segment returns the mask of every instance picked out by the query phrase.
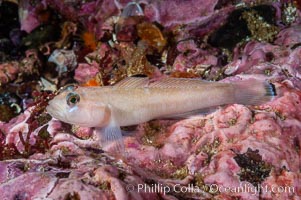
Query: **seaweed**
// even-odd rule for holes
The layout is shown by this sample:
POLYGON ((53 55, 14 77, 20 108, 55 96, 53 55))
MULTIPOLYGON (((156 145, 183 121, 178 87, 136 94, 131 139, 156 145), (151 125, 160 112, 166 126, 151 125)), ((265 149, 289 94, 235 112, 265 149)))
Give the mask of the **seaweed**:
POLYGON ((237 154, 234 158, 237 163, 241 168, 239 173, 238 176, 239 176, 241 181, 247 181, 249 182, 256 187, 267 178, 270 174, 272 167, 271 165, 267 163, 262 160, 262 156, 258 153, 259 151, 257 150, 253 151, 252 149, 248 148, 247 152, 242 154, 237 154))
POLYGON ((24 157, 18 150, 16 146, 14 146, 16 145, 11 143, 7 144, 4 144, 4 140, 1 140, 0 151, 0 160, 5 160, 15 158, 20 158, 24 157))
POLYGON ((35 97, 35 101, 31 106, 35 106, 29 118, 26 122, 29 126, 29 130, 27 134, 26 138, 24 138, 22 132, 19 132, 19 137, 21 142, 24 146, 24 152, 18 151, 17 147, 12 143, 4 144, 4 137, 1 141, 0 150, 0 160, 10 159, 15 158, 27 158, 31 155, 38 152, 45 153, 50 147, 49 143, 51 139, 45 125, 52 118, 47 114, 45 114, 45 108, 48 104, 48 100, 54 96, 45 92, 34 92, 33 96, 35 97), (32 145, 30 142, 31 133, 41 126, 43 126, 36 137, 36 143, 32 145))
POLYGON ((0 117, 0 121, 8 122, 10 120, 18 115, 18 112, 17 114, 14 108, 7 105, 0 104, 0 113, 1 113, 0 117))

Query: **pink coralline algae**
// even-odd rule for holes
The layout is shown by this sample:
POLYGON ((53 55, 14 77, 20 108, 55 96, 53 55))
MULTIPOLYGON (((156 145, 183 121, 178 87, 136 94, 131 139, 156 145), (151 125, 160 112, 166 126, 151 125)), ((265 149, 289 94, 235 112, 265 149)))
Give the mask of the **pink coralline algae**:
MULTIPOLYGON (((23 30, 27 32, 30 32, 35 28, 40 25, 40 22, 38 20, 37 14, 36 12, 37 8, 33 6, 28 2, 30 1, 23 1, 21 2, 20 3, 19 10, 19 14, 21 26, 21 30, 23 30)), ((39 5, 42 6, 42 5, 43 4, 39 5)))
POLYGON ((179 53, 174 62, 174 67, 173 65, 174 70, 179 71, 184 71, 187 69, 199 68, 200 70, 208 68, 210 66, 216 66, 218 62, 218 58, 212 54, 208 54, 208 52, 198 48, 194 41, 190 40, 191 41, 184 41, 178 44, 177 49, 179 53))
POLYGON ((94 62, 95 63, 90 64, 86 64, 84 63, 79 65, 75 71, 75 80, 76 80, 80 83, 84 84, 85 83, 96 76, 97 74, 98 72, 99 74, 98 64, 94 62))
MULTIPOLYGON (((257 108, 250 108, 239 105, 233 105, 220 109, 209 115, 202 117, 197 117, 176 123, 172 126, 170 131, 165 132, 163 145, 159 150, 151 146, 140 145, 135 137, 130 137, 125 140, 130 156, 135 164, 154 173, 153 177, 165 175, 169 179, 160 180, 174 184, 193 180, 196 181, 201 177, 200 186, 208 189, 211 185, 216 184, 220 187, 229 188, 237 188, 245 184, 251 187, 258 187, 258 183, 263 187, 283 187, 283 185, 289 185, 294 188, 294 192, 287 193, 263 191, 261 195, 270 198, 275 198, 279 196, 283 199, 295 196, 299 196, 300 186, 299 172, 300 162, 298 147, 300 143, 300 127, 297 122, 300 118, 300 91, 287 90, 282 97, 270 103, 257 108), (181 180, 173 179, 179 174, 178 168, 187 170, 181 174, 181 180), (278 179, 284 179, 287 181, 282 181, 278 179)), ((216 196, 220 198, 228 196, 239 197, 243 199, 258 199, 261 194, 257 193, 251 198, 249 192, 244 193, 222 192, 216 196)), ((158 134, 158 138, 163 136, 158 134)))
POLYGON ((218 1, 209 1, 201 0, 184 2, 184 1, 177 0, 175 1, 149 1, 149 4, 146 5, 145 11, 145 15, 153 21, 157 21, 165 26, 169 26, 175 24, 183 24, 187 23, 188 24, 195 21, 202 20, 208 16, 208 15, 213 14, 215 6, 217 5, 218 1), (179 15, 179 13, 185 13, 185 15, 179 15), (186 6, 188 2, 191 6, 186 6))
POLYGON ((0 64, 0 84, 8 83, 16 78, 19 71, 19 67, 17 62, 9 62, 11 63, 6 63, 0 64))
POLYGON ((6 13, 7 19, 0 16, 0 45, 0 75, 0 161, 0 199, 115 199, 119 200, 144 199, 215 199, 220 200, 301 199, 301 70, 300 3, 293 1, 278 2, 272 1, 244 1, 170 0, 162 1, 146 0, 133 2, 129 0, 56 1, 44 0, 40 1, 0 1, 0 9, 6 13), (270 101, 256 106, 233 104, 214 108, 210 111, 183 119, 158 119, 122 129, 125 152, 124 156, 115 153, 112 145, 105 151, 101 148, 100 137, 94 129, 65 123, 51 117, 45 110, 48 103, 59 91, 52 91, 72 83, 82 86, 96 86, 111 85, 128 76, 149 76, 152 82, 165 77, 194 78, 231 83, 243 80, 259 80, 274 83, 278 95, 270 101), (19 11, 18 23, 7 26, 7 21, 15 22, 16 14, 9 13, 18 5, 19 11))
POLYGON ((275 39, 275 43, 279 45, 290 46, 295 45, 301 42, 301 38, 300 34, 301 30, 300 24, 296 24, 288 28, 283 29, 279 34, 276 40, 275 39))

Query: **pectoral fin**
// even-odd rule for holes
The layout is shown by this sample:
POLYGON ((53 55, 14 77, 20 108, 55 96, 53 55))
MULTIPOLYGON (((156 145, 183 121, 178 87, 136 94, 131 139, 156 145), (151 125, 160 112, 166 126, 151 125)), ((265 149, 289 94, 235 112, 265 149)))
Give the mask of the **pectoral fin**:
POLYGON ((113 122, 109 122, 111 123, 105 127, 100 128, 96 128, 96 130, 101 136, 101 143, 103 150, 108 151, 112 151, 115 153, 121 154, 125 154, 125 149, 123 141, 122 132, 119 126, 113 122))

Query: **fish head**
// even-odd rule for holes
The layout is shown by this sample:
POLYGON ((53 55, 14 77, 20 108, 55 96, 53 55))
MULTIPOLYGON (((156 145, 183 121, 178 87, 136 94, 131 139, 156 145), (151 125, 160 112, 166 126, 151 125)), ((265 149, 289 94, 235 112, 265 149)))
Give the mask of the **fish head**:
POLYGON ((101 127, 105 126, 109 123, 111 112, 108 105, 106 105, 100 102, 96 102, 88 96, 92 95, 83 88, 77 88, 74 86, 67 86, 59 92, 59 94, 52 99, 49 104, 46 108, 47 112, 53 117, 59 120, 67 123, 74 124, 85 127, 101 127))

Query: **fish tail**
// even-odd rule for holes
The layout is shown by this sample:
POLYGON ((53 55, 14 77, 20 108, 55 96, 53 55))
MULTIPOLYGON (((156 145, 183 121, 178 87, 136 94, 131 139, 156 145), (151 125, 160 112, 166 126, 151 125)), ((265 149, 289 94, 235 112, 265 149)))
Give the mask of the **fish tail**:
POLYGON ((259 105, 265 103, 274 99, 277 95, 277 90, 274 84, 270 83, 266 81, 260 81, 256 80, 252 79, 254 80, 248 80, 240 81, 236 83, 233 84, 234 88, 234 94, 235 102, 240 104, 251 105, 259 105))

